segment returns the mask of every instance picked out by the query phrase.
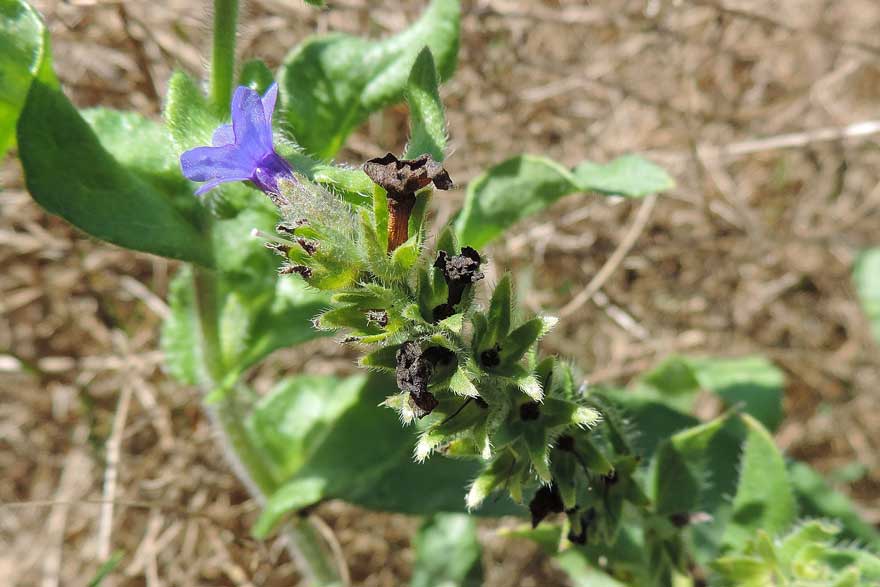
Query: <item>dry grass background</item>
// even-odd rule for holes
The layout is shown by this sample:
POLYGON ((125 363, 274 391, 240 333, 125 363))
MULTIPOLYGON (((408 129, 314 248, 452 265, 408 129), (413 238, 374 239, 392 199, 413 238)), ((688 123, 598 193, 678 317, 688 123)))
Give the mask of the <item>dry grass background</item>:
MULTIPOLYGON (((575 359, 594 380, 623 382, 673 351, 726 355, 762 352, 787 373, 786 420, 776 438, 790 454, 851 482, 842 484, 873 523, 880 523, 880 360, 850 286, 850 267, 857 251, 880 240, 880 152, 876 125, 847 138, 848 125, 880 118, 880 4, 872 0, 592 0, 465 0, 460 72, 444 89, 454 151, 447 164, 460 186, 489 164, 521 151, 544 153, 567 164, 640 150, 670 168, 680 186, 654 206, 573 195, 514 231, 491 251, 493 270, 513 268, 528 306, 553 310, 565 307, 569 316, 547 347, 575 359), (610 258, 614 272, 584 290, 610 258), (626 256, 613 255, 628 239, 632 245, 626 256)), ((279 544, 257 544, 247 534, 257 510, 214 446, 194 390, 178 386, 163 375, 156 337, 173 263, 95 243, 39 209, 22 189, 18 165, 9 160, 0 174, 0 472, 0 583, 21 586, 85 585, 108 554, 118 550, 126 554, 106 585, 296 585, 299 576, 279 544), (109 488, 115 504, 102 503, 109 488)), ((207 1, 37 0, 51 27, 58 69, 71 98, 80 106, 102 105, 156 113, 173 67, 201 74, 208 30, 207 1)), ((251 0, 241 41, 241 53, 277 65, 287 49, 310 32, 333 30, 380 35, 401 29, 423 2, 330 0, 331 10, 317 12, 297 0, 251 0)), ((357 585, 392 586, 406 582, 412 557, 408 542, 416 522, 331 502, 317 512, 336 531, 357 585)), ((498 539, 486 526, 488 585, 554 585, 566 582, 530 545, 498 539)), ((284 371, 338 372, 351 370, 351 361, 325 343, 312 343, 307 352, 279 352, 252 377, 261 390, 284 371)), ((403 145, 407 109, 398 107, 373 117, 340 158, 353 163, 403 145)), ((461 192, 437 200, 441 218, 451 213, 461 201, 461 192)))

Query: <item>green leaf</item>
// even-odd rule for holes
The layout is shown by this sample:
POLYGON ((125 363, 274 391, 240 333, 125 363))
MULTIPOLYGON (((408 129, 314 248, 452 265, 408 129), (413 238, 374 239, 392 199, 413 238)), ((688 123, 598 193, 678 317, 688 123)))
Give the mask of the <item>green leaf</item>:
MULTIPOLYGON (((388 395, 398 392, 393 378, 386 375, 372 374, 343 379, 322 377, 295 378, 280 385, 256 407, 248 421, 249 434, 282 484, 277 493, 269 497, 266 508, 253 532, 263 537, 287 514, 324 499, 339 498, 371 509, 416 514, 464 511, 463 489, 478 472, 479 463, 441 458, 434 458, 424 464, 414 464, 412 453, 416 440, 414 431, 402 428, 394 411, 378 407, 388 395)), ((502 500, 484 506, 478 513, 484 515, 502 515, 523 511, 508 501, 502 500)))
POLYGON ((642 378, 643 382, 649 384, 663 394, 670 396, 685 395, 698 391, 700 384, 692 367, 688 360, 677 356, 673 356, 668 358, 642 378))
POLYGON ((307 462, 326 437, 332 433, 336 420, 358 401, 365 382, 363 376, 340 379, 334 377, 301 375, 281 382, 257 405, 248 421, 248 427, 255 444, 270 465, 274 477, 281 479, 289 478, 307 462))
POLYGON ((704 506, 704 494, 709 487, 709 472, 708 467, 711 454, 712 442, 725 423, 726 418, 719 418, 711 422, 688 429, 672 436, 659 447, 655 465, 654 494, 656 512, 663 515, 680 514, 695 512, 704 506))
POLYGON ((281 87, 281 108, 287 128, 306 151, 322 159, 329 159, 337 153, 350 133, 365 120, 369 114, 403 98, 409 74, 418 54, 427 45, 437 62, 440 80, 449 79, 456 68, 459 36, 460 5, 458 0, 434 0, 419 19, 403 32, 383 40, 375 41, 339 34, 312 37, 296 48, 287 56, 279 73, 279 83, 281 87))
POLYGON ((621 404, 627 417, 632 421, 632 427, 637 433, 634 440, 637 453, 649 458, 654 455, 659 445, 675 433, 699 424, 697 419, 664 403, 636 396, 623 390, 617 390, 613 395, 615 403, 621 404))
POLYGON ((199 146, 210 145, 213 132, 223 121, 214 116, 198 83, 185 73, 181 71, 176 71, 169 80, 165 106, 163 114, 178 156, 188 150, 199 146))
POLYGON ((167 196, 178 211, 197 227, 205 223, 205 209, 193 194, 192 184, 182 176, 177 155, 172 145, 170 135, 164 126, 137 113, 120 111, 104 108, 92 108, 79 113, 90 126, 105 150, 112 154, 118 163, 155 187, 167 196))
POLYGON ((49 85, 57 86, 57 81, 52 70, 49 34, 39 14, 24 0, 0 0, 0 158, 15 142, 15 128, 20 113, 24 106, 32 81, 37 79, 49 85))
POLYGON ((244 352, 239 358, 239 368, 243 369, 256 364, 275 350, 294 346, 328 334, 313 327, 312 320, 329 304, 326 294, 308 287, 302 280, 292 276, 275 278, 275 287, 271 301, 262 306, 252 318, 244 352))
POLYGON ((691 364, 702 387, 712 391, 722 398, 727 407, 732 407, 742 403, 744 411, 754 417, 770 430, 775 430, 781 422, 783 417, 782 401, 784 388, 784 375, 778 368, 765 358, 757 356, 729 359, 709 358, 701 359, 691 359, 691 364))
MULTIPOLYGON (((327 334, 312 327, 312 320, 329 302, 327 295, 309 288, 296 276, 277 276, 278 257, 263 246, 261 241, 250 236, 252 227, 270 232, 276 220, 275 214, 261 209, 247 209, 233 218, 216 221, 213 231, 218 283, 219 333, 224 363, 230 374, 241 373, 277 349, 292 346, 327 334)), ((184 268, 173 282, 169 301, 172 314, 163 326, 162 344, 169 371, 184 383, 193 384, 200 381, 198 324, 194 311, 191 288, 191 273, 184 268)))
POLYGON ((464 207, 456 223, 458 239, 462 244, 479 249, 517 222, 542 210, 563 196, 580 191, 574 177, 568 169, 546 158, 527 155, 520 155, 491 168, 468 184, 464 207))
POLYGON ((171 312, 168 318, 163 322, 160 340, 160 345, 164 355, 166 369, 182 383, 189 385, 197 385, 202 379, 201 369, 199 327, 195 313, 192 280, 192 270, 188 267, 183 267, 170 283, 168 301, 171 312))
POLYGON ((483 583, 483 575, 481 562, 482 552, 476 533, 476 524, 473 518, 462 514, 437 514, 427 519, 419 529, 413 540, 415 559, 413 567, 412 587, 480 587, 483 583))
POLYGON ((736 493, 733 500, 733 514, 724 534, 724 542, 732 545, 741 544, 760 528, 772 536, 780 534, 791 526, 797 515, 797 508, 791 484, 788 477, 784 460, 768 431, 755 419, 748 415, 740 416, 748 429, 740 469, 740 477, 736 493))
POLYGON ((210 244, 173 204, 170 198, 124 167, 102 147, 91 129, 61 92, 37 80, 32 85, 18 124, 19 153, 28 189, 35 200, 50 212, 59 215, 94 237, 131 249, 211 266, 213 262, 210 244))
POLYGON ((328 334, 313 328, 312 320, 328 303, 328 295, 311 289, 297 276, 278 276, 277 269, 280 259, 264 246, 262 240, 251 237, 251 231, 255 228, 271 234, 278 219, 275 211, 263 206, 265 199, 261 198, 251 203, 259 206, 243 210, 234 217, 216 222, 213 231, 215 255, 220 271, 221 339, 228 370, 243 371, 277 349, 302 343, 328 334))
POLYGON ((254 59, 246 62, 241 66, 239 77, 238 85, 246 86, 257 91, 261 96, 265 93, 271 85, 275 82, 273 73, 263 61, 259 59, 254 59))
POLYGON ((856 260, 853 277, 856 291, 871 325, 871 330, 876 340, 880 341, 880 248, 874 248, 862 252, 856 260))
POLYGON ((414 159, 424 154, 429 154, 436 162, 444 161, 447 136, 445 115, 438 88, 439 83, 433 57, 429 48, 425 47, 418 56, 408 79, 406 91, 406 100, 410 109, 410 139, 406 149, 405 159, 414 159))
POLYGON ((631 197, 639 197, 672 189, 675 185, 674 180, 660 167, 636 155, 624 155, 606 164, 598 164, 590 162, 584 162, 578 165, 573 171, 577 183, 584 190, 631 197))
POLYGON ((834 519, 841 524, 841 537, 851 540, 857 540, 876 550, 880 550, 880 532, 861 518, 853 502, 844 494, 835 490, 824 480, 822 476, 809 466, 803 463, 794 462, 789 465, 788 472, 802 515, 820 518, 834 519))
POLYGON ((468 186, 464 207, 456 222, 456 228, 460 242, 479 249, 517 222, 542 210, 565 195, 584 191, 601 191, 635 197, 672 188, 674 184, 662 170, 636 156, 624 156, 604 165, 585 162, 572 171, 547 158, 529 155, 519 155, 491 168, 471 182, 468 186))

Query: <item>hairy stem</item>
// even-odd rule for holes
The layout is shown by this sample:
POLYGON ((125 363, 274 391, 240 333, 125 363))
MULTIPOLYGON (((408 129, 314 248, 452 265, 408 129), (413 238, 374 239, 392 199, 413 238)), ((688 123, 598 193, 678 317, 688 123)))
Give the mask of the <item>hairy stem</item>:
MULTIPOLYGON (((262 503, 278 489, 279 485, 257 448, 252 443, 245 426, 246 412, 239 393, 234 389, 223 392, 221 401, 212 405, 206 405, 206 410, 221 438, 227 460, 252 495, 262 503)), ((223 386, 226 373, 226 367, 220 348, 218 321, 217 281, 215 272, 194 265, 193 270, 194 297, 199 328, 206 391, 211 392, 223 386)), ((284 527, 283 531, 292 557, 310 584, 319 587, 336 587, 342 585, 339 572, 323 540, 310 519, 304 518, 284 527)))
POLYGON ((211 104, 218 115, 225 116, 229 108, 232 93, 235 64, 236 33, 239 8, 239 0, 214 0, 213 44, 210 77, 210 92, 211 104))

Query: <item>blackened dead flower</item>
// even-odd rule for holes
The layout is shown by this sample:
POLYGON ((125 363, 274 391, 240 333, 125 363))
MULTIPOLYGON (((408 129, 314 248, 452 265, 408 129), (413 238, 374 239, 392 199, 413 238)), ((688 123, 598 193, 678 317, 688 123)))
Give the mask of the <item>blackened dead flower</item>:
POLYGON ((455 306, 460 303, 467 287, 472 284, 484 278, 484 273, 480 271, 481 258, 478 252, 470 247, 462 247, 460 255, 450 255, 445 251, 440 251, 433 267, 440 269, 447 284, 448 292, 447 302, 438 306, 433 311, 434 321, 439 321, 449 317, 455 313, 455 306))
POLYGON ((384 188, 387 194, 389 212, 387 252, 392 252, 409 238, 409 219, 416 201, 415 192, 433 183, 437 189, 448 190, 452 188, 453 184, 446 170, 427 154, 411 160, 400 160, 390 152, 383 157, 371 159, 364 164, 363 169, 373 182, 384 188))
POLYGON ((445 367, 451 364, 455 358, 454 353, 442 347, 432 347, 422 351, 420 345, 413 341, 406 341, 396 353, 396 378, 399 389, 409 394, 413 402, 422 412, 418 417, 423 417, 435 409, 439 403, 433 395, 428 390, 429 381, 437 366, 445 367))
POLYGON ((560 513, 564 511, 564 505, 558 489, 554 484, 549 485, 542 485, 538 490, 529 504, 529 509, 531 514, 532 528, 537 527, 540 522, 549 515, 553 513, 560 513))
POLYGON ((412 194, 433 182, 436 188, 442 190, 452 189, 453 183, 445 169, 430 156, 426 154, 411 160, 400 160, 393 153, 388 153, 383 157, 375 158, 366 162, 363 167, 365 172, 371 180, 385 189, 390 198, 399 198, 407 194, 412 194))

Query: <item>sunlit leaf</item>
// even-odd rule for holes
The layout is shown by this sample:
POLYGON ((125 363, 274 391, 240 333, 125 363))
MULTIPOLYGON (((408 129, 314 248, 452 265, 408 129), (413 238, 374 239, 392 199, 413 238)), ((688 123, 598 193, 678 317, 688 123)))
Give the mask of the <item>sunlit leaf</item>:
POLYGON ((37 81, 32 85, 18 124, 19 155, 25 172, 26 185, 33 198, 50 212, 58 215, 92 236, 127 248, 211 266, 213 262, 210 244, 186 216, 176 208, 171 198, 127 169, 102 147, 92 130, 60 91, 37 81))
POLYGON ((35 78, 51 86, 57 86, 57 81, 52 69, 49 33, 37 11, 23 0, 0 0, 0 158, 15 141, 15 128, 20 113, 23 108, 32 82, 35 78))
POLYGON ((341 148, 347 136, 373 112, 402 99, 412 66, 423 47, 428 46, 435 59, 440 80, 448 79, 456 67, 459 37, 459 22, 460 8, 458 0, 433 0, 419 19, 401 33, 383 40, 374 41, 342 34, 335 34, 312 37, 293 50, 286 58, 279 73, 282 113, 288 129, 306 152, 321 159, 329 159, 341 148))

